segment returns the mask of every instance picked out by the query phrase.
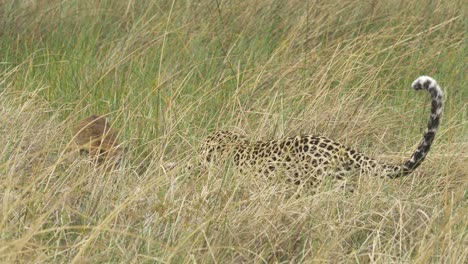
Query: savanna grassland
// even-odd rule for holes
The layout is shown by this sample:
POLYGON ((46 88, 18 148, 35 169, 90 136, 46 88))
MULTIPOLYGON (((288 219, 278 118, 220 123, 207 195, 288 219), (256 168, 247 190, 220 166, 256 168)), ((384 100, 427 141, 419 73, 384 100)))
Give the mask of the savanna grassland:
POLYGON ((351 1, 298 1, 235 1, 35 0, 23 1, 3 0, 0 7, 0 263, 426 263, 466 263, 468 255, 468 108, 466 28, 466 3, 460 0, 444 1, 351 1), (442 123, 427 159, 416 172, 404 178, 393 180, 354 175, 350 180, 355 190, 351 193, 324 185, 318 194, 312 195, 298 186, 237 173, 231 166, 202 170, 187 171, 185 164, 198 158, 197 149, 204 137, 216 129, 230 129, 246 133, 253 141, 304 134, 325 135, 379 159, 399 164, 409 157, 420 139, 429 115, 429 95, 411 90, 410 83, 422 74, 434 77, 443 88, 446 96, 442 123), (127 152, 122 166, 113 171, 104 171, 73 152, 73 129, 77 121, 93 113, 107 115, 127 152), (168 162, 176 167, 167 169, 168 162))

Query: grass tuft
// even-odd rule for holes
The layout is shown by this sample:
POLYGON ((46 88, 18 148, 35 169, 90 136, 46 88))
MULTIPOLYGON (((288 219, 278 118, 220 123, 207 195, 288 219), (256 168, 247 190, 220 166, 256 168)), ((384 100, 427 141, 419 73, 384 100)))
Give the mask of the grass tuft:
POLYGON ((466 263, 468 147, 465 28, 464 1, 456 0, 445 3, 430 1, 194 1, 43 0, 23 1, 4 0, 0 5, 0 260, 4 263, 79 263, 94 262, 147 263, 183 263, 187 262, 246 263, 466 263), (345 193, 324 184, 316 195, 281 181, 269 181, 237 173, 230 167, 188 174, 185 163, 197 158, 197 148, 207 134, 221 128, 244 132, 256 141, 300 134, 319 134, 328 136, 379 159, 399 163, 408 158, 421 137, 429 112, 428 95, 412 91, 409 84, 420 75, 432 75, 443 88, 446 96, 442 123, 427 159, 413 175, 393 181, 362 177, 353 178, 354 193, 345 193), (73 126, 91 113, 108 115, 127 151, 124 164, 115 171, 106 171, 76 154, 72 147, 73 126), (176 165, 170 171, 166 167, 169 161, 176 165))

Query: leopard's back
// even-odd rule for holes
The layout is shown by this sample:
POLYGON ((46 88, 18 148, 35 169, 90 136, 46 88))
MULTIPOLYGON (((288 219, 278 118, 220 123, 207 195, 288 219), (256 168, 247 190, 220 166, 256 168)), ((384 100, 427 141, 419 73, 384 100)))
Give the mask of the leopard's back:
POLYGON ((251 142, 247 140, 243 136, 238 135, 239 140, 224 142, 221 139, 228 135, 233 139, 233 132, 227 131, 216 131, 203 143, 203 162, 213 164, 222 165, 229 159, 241 173, 247 172, 271 178, 278 173, 287 177, 287 180, 297 184, 304 183, 315 185, 327 175, 341 181, 345 176, 353 171, 363 173, 377 173, 381 170, 396 170, 396 167, 389 167, 354 150, 334 140, 321 136, 308 135, 292 137, 286 137, 274 140, 251 142), (361 166, 364 162, 367 166, 361 166))

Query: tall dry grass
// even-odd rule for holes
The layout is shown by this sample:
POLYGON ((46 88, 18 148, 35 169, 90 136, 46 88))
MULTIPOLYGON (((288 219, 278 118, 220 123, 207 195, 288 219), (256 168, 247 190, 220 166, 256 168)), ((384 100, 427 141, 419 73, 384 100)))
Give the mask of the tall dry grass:
POLYGON ((235 263, 315 262, 336 263, 465 263, 467 258, 467 108, 464 1, 439 2, 429 1, 198 1, 38 1, 3 1, 0 5, 0 198, 0 260, 5 263, 69 262, 174 263, 196 262, 235 263), (216 129, 231 129, 246 132, 254 141, 308 133, 326 135, 379 159, 398 163, 409 157, 421 136, 429 111, 428 95, 410 90, 410 83, 421 74, 432 75, 443 87, 446 97, 443 121, 427 160, 411 176, 393 181, 357 176, 353 178, 355 193, 344 193, 324 184, 316 196, 280 180, 274 181, 238 174, 229 167, 191 173, 184 170, 184 164, 197 158, 197 147, 206 135, 216 129), (71 150, 74 124, 90 113, 108 114, 128 151, 123 166, 111 173, 94 166, 71 150), (177 162, 172 170, 165 169, 166 162, 177 162))

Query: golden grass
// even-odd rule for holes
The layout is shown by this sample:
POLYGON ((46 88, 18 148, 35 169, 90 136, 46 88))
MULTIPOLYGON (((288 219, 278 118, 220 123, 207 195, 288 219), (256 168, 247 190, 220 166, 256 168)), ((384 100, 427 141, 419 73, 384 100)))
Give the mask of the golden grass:
POLYGON ((0 75, 0 261, 6 263, 109 263, 292 263, 464 263, 467 259, 467 118, 463 2, 437 3, 430 1, 383 2, 329 1, 260 1, 141 2, 137 1, 58 1, 5 1, 0 7, 3 15, 0 45, 3 59, 0 75), (410 83, 421 74, 432 75, 444 89, 446 100, 442 124, 428 158, 416 172, 405 178, 392 181, 365 177, 354 177, 355 193, 346 193, 324 185, 316 196, 281 181, 271 181, 238 174, 229 167, 191 173, 184 170, 185 163, 197 158, 197 147, 208 133, 219 128, 243 131, 255 140, 310 133, 326 135, 381 160, 400 162, 409 157, 421 136, 428 114, 428 95, 411 90, 410 83), (123 166, 112 172, 95 166, 72 151, 72 130, 78 121, 91 113, 108 113, 127 151, 123 166), (176 166, 168 171, 165 164, 175 162, 176 166))

